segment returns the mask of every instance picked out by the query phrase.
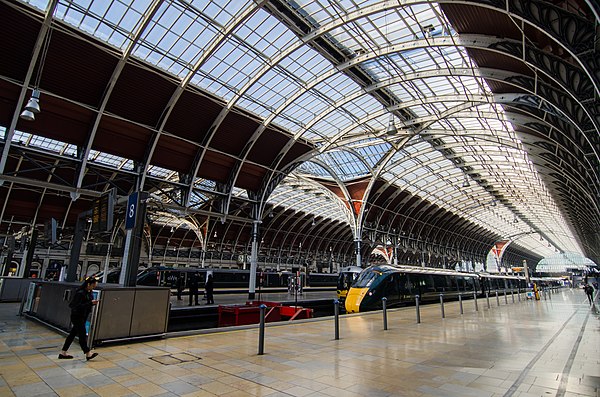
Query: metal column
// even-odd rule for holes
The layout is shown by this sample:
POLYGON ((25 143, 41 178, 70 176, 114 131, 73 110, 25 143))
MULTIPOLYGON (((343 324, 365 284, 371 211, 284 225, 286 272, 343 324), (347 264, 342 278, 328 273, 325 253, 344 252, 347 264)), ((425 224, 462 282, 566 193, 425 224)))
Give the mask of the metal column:
POLYGON ((248 299, 253 300, 255 299, 256 274, 257 270, 258 245, 259 225, 260 221, 256 220, 253 223, 252 233, 251 240, 251 250, 250 267, 250 271, 249 290, 248 299))

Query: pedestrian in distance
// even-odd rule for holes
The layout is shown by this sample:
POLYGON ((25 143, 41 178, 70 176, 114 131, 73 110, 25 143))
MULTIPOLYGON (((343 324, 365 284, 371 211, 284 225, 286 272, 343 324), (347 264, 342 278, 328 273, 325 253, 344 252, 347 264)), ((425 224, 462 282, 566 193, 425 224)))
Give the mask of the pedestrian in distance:
POLYGON ((177 295, 177 300, 180 301, 182 300, 182 293, 184 289, 185 283, 184 277, 184 273, 182 272, 180 272, 176 281, 177 295))
POLYGON ((585 291, 590 305, 592 304, 593 300, 594 289, 593 286, 588 284, 588 285, 585 286, 585 291))
POLYGON ((198 299, 199 277, 198 273, 196 272, 195 272, 190 275, 189 280, 189 306, 192 306, 193 302, 195 302, 195 305, 199 305, 198 299))
POLYGON ((207 302, 207 304, 214 304, 213 289, 214 289, 213 278, 212 274, 208 274, 207 279, 205 285, 205 291, 207 302))
POLYGON ((98 304, 99 300, 94 300, 92 290, 97 286, 97 280, 92 277, 87 277, 83 283, 75 292, 69 305, 71 312, 70 318, 73 326, 65 341, 61 351, 58 356, 59 359, 71 359, 74 357, 68 354, 68 350, 76 335, 79 341, 80 346, 88 361, 96 357, 99 354, 91 351, 87 344, 87 334, 85 326, 88 317, 92 310, 93 306, 98 304))

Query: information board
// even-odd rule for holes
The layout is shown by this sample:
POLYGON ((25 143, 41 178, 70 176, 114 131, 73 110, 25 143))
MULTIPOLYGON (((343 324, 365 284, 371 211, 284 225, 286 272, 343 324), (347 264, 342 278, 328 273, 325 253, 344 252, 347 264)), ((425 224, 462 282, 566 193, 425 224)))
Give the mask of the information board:
POLYGON ((112 190, 99 197, 94 200, 92 210, 92 230, 95 232, 104 232, 111 231, 113 226, 114 202, 114 190, 112 190))

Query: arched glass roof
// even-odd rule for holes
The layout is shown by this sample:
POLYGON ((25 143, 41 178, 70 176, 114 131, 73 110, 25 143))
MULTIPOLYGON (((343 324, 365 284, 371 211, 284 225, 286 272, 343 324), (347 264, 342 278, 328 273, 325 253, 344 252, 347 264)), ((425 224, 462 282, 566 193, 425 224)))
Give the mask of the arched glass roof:
POLYGON ((573 252, 566 252, 550 256, 543 259, 537 264, 536 269, 537 272, 559 273, 564 273, 570 270, 588 270, 594 267, 598 268, 598 265, 591 260, 573 252))
MULTIPOLYGON (((546 257, 558 251, 584 252, 545 178, 524 147, 520 130, 531 118, 513 109, 525 103, 561 117, 568 117, 536 94, 525 92, 522 86, 513 93, 495 94, 487 83, 503 76, 501 71, 481 70, 467 50, 484 44, 457 34, 439 3, 431 1, 298 1, 293 2, 150 0, 132 2, 115 0, 59 1, 53 16, 109 44, 115 51, 130 52, 132 58, 160 67, 174 79, 209 92, 227 103, 227 110, 236 106, 250 113, 260 124, 256 133, 271 125, 289 132, 296 139, 309 140, 318 150, 270 195, 270 202, 327 217, 351 222, 339 205, 318 199, 313 186, 299 175, 342 181, 363 177, 383 178, 386 182, 440 206, 506 238, 525 249, 546 257)), ((129 160, 92 151, 90 160, 126 169, 133 167, 129 160)), ((164 178, 176 178, 176 172, 152 165, 148 174, 164 178)), ((58 142, 39 142, 48 150, 69 151, 58 142)), ((27 2, 44 11, 49 2, 34 0, 27 2)), ((20 132, 12 141, 26 139, 34 146, 35 139, 20 132)))
POLYGON ((302 213, 307 213, 314 214, 315 217, 323 218, 348 224, 353 225, 352 218, 348 208, 330 191, 311 181, 300 177, 288 177, 277 188, 273 193, 269 201, 273 204, 302 213))

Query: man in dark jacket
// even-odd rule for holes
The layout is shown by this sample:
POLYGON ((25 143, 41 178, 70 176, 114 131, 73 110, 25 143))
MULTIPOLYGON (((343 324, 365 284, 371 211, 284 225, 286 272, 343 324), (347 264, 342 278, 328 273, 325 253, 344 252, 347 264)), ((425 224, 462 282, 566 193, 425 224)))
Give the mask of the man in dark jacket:
POLYGON ((589 304, 591 305, 593 301, 594 288, 589 284, 588 283, 585 287, 585 291, 588 298, 589 304))
POLYGON ((87 334, 85 324, 93 306, 99 302, 94 299, 92 291, 97 285, 96 279, 92 277, 88 277, 83 283, 75 292, 73 297, 69 305, 71 309, 71 322, 73 326, 69 334, 66 339, 61 352, 58 356, 59 359, 71 359, 74 357, 67 352, 76 335, 78 337, 79 343, 86 357, 86 360, 91 360, 99 354, 97 353, 92 353, 87 344, 87 334))
POLYGON ((177 300, 182 300, 182 293, 184 289, 184 282, 185 284, 184 273, 182 272, 180 272, 177 277, 176 283, 177 293, 177 300))
POLYGON ((189 276, 189 306, 193 306, 192 305, 195 300, 195 305, 199 305, 198 298, 199 276, 199 275, 196 271, 189 276))
POLYGON ((207 304, 214 304, 213 291, 214 286, 213 283, 213 278, 212 274, 208 274, 206 283, 205 284, 205 290, 207 302, 207 304))

